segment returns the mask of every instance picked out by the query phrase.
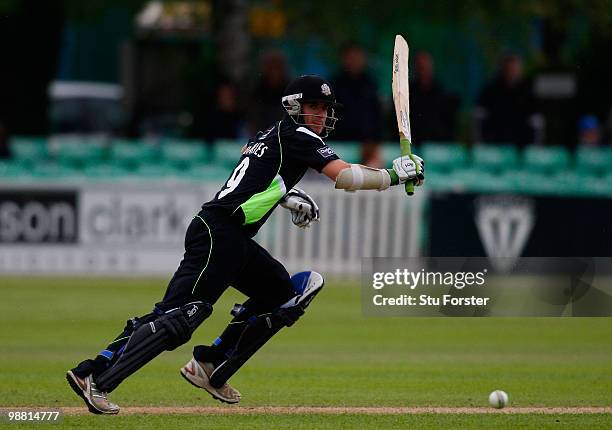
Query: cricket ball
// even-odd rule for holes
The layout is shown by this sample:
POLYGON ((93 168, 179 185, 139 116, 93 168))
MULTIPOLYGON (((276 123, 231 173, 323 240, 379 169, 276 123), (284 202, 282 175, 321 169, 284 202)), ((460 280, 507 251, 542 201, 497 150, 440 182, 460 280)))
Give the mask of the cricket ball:
POLYGON ((493 407, 499 409, 503 408, 508 405, 509 399, 507 393, 501 390, 496 390, 491 392, 489 396, 489 404, 493 407))

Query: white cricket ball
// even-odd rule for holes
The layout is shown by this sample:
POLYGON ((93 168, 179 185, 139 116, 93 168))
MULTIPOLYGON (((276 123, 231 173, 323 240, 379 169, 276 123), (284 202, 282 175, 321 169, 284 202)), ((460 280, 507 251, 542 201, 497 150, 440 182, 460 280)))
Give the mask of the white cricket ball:
POLYGON ((508 405, 509 399, 507 393, 501 390, 494 390, 489 396, 489 404, 493 407, 499 409, 503 408, 508 405))

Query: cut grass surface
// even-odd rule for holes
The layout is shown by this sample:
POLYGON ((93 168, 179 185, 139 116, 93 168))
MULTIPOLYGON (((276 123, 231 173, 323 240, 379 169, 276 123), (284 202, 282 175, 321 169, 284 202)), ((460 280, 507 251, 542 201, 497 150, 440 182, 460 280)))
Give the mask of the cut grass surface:
MULTIPOLYGON (((282 331, 230 381, 243 393, 243 406, 269 405, 282 406, 486 406, 489 392, 496 389, 508 391, 512 406, 612 406, 612 318, 366 318, 361 315, 359 284, 331 280, 295 327, 282 331)), ((65 371, 84 358, 94 356, 120 331, 129 317, 147 313, 164 292, 165 281, 157 279, 63 279, 42 278, 0 278, 0 294, 4 297, 0 317, 0 406, 77 406, 81 403, 64 381, 65 371)), ((205 393, 187 384, 179 377, 178 370, 190 357, 192 346, 197 343, 210 343, 230 319, 229 308, 244 298, 231 289, 216 305, 214 315, 202 325, 188 345, 164 354, 127 380, 111 397, 121 406, 176 405, 219 405, 205 393)), ((259 420, 252 417, 184 417, 186 423, 216 422, 222 428, 235 420, 259 420)), ((322 418, 316 428, 353 426, 348 421, 362 419, 354 416, 322 418), (337 420, 348 420, 346 426, 337 420)), ((367 417, 365 421, 385 420, 381 427, 410 424, 401 417, 367 417)), ((302 420, 294 417, 275 417, 278 429, 293 422, 293 429, 302 420)), ((90 417, 68 417, 63 425, 86 425, 90 417)), ((482 417, 488 428, 502 421, 522 418, 482 417)), ((610 416, 605 415, 579 417, 594 425, 610 416)), ((534 423, 543 428, 553 417, 538 417, 534 423)), ((441 422, 436 427, 464 425, 441 422)), ((162 417, 169 424, 178 417, 162 417)), ((136 418, 124 417, 126 424, 136 418)), ((430 416, 424 422, 436 423, 430 416)))
MULTIPOLYGON (((65 417, 61 423, 61 429, 104 428, 108 430, 135 428, 145 430, 171 429, 178 428, 184 430, 209 428, 218 430, 259 429, 285 429, 294 430, 329 429, 333 430, 344 429, 406 429, 417 428, 422 429, 459 428, 482 429, 526 428, 549 429, 608 429, 611 423, 610 416, 605 414, 575 415, 540 415, 534 414, 494 415, 467 414, 447 415, 424 414, 412 415, 388 415, 378 416, 351 414, 334 416, 310 414, 304 415, 194 416, 190 415, 161 415, 99 417, 95 416, 77 416, 65 417)), ((13 429, 37 428, 30 424, 14 424, 9 427, 13 429)))

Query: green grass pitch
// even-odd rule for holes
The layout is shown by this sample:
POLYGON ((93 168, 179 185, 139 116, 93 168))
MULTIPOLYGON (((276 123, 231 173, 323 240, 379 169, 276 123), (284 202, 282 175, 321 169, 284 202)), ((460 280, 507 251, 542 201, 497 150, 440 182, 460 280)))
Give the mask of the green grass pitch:
MULTIPOLYGON (((249 362, 231 381, 244 395, 240 407, 267 406, 403 406, 485 407, 489 391, 500 388, 508 392, 513 407, 544 406, 557 407, 612 406, 612 319, 599 318, 367 318, 361 315, 359 283, 331 280, 298 323, 290 329, 284 329, 249 362)), ((64 381, 64 372, 81 359, 94 355, 121 330, 129 317, 147 313, 164 292, 165 279, 67 279, 41 278, 0 278, 2 309, 0 313, 0 407, 41 406, 48 407, 81 406, 81 402, 64 381)), ((307 414, 301 415, 158 415, 102 417, 85 415, 65 417, 60 428, 88 428, 102 424, 108 429, 121 428, 320 428, 512 428, 611 428, 612 414, 454 414, 366 415, 349 413, 340 415, 307 414)), ((243 298, 231 289, 215 306, 214 315, 202 325, 189 344, 164 354, 126 381, 110 398, 121 406, 221 406, 206 394, 185 383, 177 369, 188 360, 194 343, 210 343, 230 319, 229 308, 243 298)), ((9 428, 27 428, 13 423, 9 428)))

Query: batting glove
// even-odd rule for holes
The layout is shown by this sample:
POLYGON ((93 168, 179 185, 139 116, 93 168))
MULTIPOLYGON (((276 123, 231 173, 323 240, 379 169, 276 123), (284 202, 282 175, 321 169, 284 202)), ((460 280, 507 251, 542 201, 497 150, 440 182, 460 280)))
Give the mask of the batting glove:
POLYGON ((283 207, 291 211, 292 217, 292 222, 297 226, 301 228, 309 227, 312 222, 320 220, 319 209, 314 200, 300 188, 294 187, 281 199, 280 204, 283 207))
POLYGON ((424 163, 423 159, 416 155, 413 154, 400 157, 393 160, 393 169, 399 177, 399 183, 402 184, 411 181, 417 186, 422 185, 425 179, 424 172, 424 163))

